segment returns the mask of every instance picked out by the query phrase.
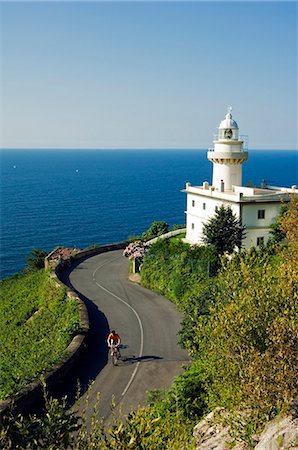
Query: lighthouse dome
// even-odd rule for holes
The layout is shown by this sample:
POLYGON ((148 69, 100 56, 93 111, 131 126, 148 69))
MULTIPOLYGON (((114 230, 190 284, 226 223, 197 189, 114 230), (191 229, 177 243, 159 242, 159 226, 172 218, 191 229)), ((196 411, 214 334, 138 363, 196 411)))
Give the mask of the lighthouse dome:
POLYGON ((220 122, 219 129, 237 129, 239 128, 237 122, 234 120, 233 120, 231 112, 228 112, 226 115, 224 120, 220 122))

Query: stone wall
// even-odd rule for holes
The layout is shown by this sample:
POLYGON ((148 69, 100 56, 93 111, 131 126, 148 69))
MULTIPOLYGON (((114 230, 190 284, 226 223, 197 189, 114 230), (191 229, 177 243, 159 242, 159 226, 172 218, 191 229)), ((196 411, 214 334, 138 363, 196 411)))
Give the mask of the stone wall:
POLYGON ((70 258, 75 261, 79 260, 83 260, 88 258, 105 252, 123 249, 128 245, 128 241, 124 242, 116 243, 95 247, 94 247, 79 251, 75 254, 70 258))
POLYGON ((186 228, 181 229, 175 230, 174 230, 156 237, 146 242, 146 244, 148 244, 150 245, 161 239, 165 239, 184 233, 186 233, 186 228))

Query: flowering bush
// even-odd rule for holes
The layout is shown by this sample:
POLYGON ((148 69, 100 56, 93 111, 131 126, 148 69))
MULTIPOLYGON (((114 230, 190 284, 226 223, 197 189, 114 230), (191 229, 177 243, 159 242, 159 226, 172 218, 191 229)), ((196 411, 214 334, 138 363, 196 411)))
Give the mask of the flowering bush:
POLYGON ((131 243, 124 249, 123 256, 127 257, 131 260, 134 259, 143 260, 143 259, 145 255, 148 250, 148 246, 141 241, 136 241, 131 243))

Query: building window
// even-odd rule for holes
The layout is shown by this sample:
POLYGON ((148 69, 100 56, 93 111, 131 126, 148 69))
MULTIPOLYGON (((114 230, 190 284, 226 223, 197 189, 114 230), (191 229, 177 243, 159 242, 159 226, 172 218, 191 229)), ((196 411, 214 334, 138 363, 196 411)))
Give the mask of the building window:
POLYGON ((260 246, 264 244, 264 237, 257 237, 257 246, 260 246))
POLYGON ((194 230, 195 226, 195 224, 193 222, 191 225, 192 230, 194 230))
POLYGON ((192 200, 192 207, 196 206, 195 205, 195 200, 192 200))
POLYGON ((258 219, 265 219, 265 210, 258 210, 258 219))
POLYGON ((203 210, 207 209, 206 208, 206 203, 203 203, 203 210))

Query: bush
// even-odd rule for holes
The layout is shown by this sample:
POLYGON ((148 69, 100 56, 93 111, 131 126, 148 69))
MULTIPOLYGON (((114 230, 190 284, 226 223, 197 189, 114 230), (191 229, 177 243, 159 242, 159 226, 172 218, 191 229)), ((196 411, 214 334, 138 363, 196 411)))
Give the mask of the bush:
POLYGON ((29 450, 45 449, 50 450, 64 450, 68 448, 75 450, 89 450, 93 449, 110 450, 156 450, 161 448, 167 450, 178 450, 182 448, 186 450, 194 450, 194 441, 192 435, 193 423, 183 417, 166 412, 161 416, 153 407, 145 407, 139 408, 125 417, 114 418, 113 423, 104 428, 102 419, 98 418, 98 404, 96 404, 90 424, 85 414, 80 417, 76 411, 68 411, 66 405, 66 398, 61 401, 51 398, 46 398, 46 406, 42 416, 33 415, 26 417, 19 415, 15 417, 11 415, 5 418, 0 424, 0 447, 4 449, 29 450))
POLYGON ((174 224, 172 227, 172 229, 173 231, 182 229, 186 228, 186 224, 174 224))
POLYGON ((32 249, 30 253, 26 258, 29 270, 38 270, 44 268, 44 262, 46 255, 47 257, 48 252, 45 251, 40 249, 32 249))
POLYGON ((160 221, 156 221, 151 224, 151 225, 149 229, 142 234, 141 238, 143 241, 147 241, 159 236, 168 232, 169 228, 169 226, 166 222, 160 221))
POLYGON ((218 265, 218 257, 213 247, 196 246, 191 248, 189 244, 180 241, 168 239, 163 239, 153 244, 150 248, 144 259, 141 274, 142 284, 151 289, 164 295, 175 302, 183 310, 184 298, 187 303, 187 298, 195 285, 207 279, 216 272, 218 265))
POLYGON ((195 359, 194 367, 199 368, 199 372, 189 370, 181 383, 182 389, 172 387, 158 403, 160 410, 166 405, 169 411, 173 411, 174 405, 187 416, 199 406, 196 414, 222 406, 236 413, 241 418, 238 429, 247 442, 251 442, 251 436, 266 419, 273 407, 279 411, 287 409, 293 398, 298 397, 297 379, 298 375, 298 298, 297 294, 298 276, 298 199, 294 196, 280 223, 280 228, 288 240, 288 245, 270 246, 258 250, 254 249, 236 254, 230 260, 222 258, 220 271, 216 274, 219 264, 216 253, 208 248, 191 248, 185 244, 163 240, 153 245, 145 259, 142 272, 142 282, 148 287, 165 295, 176 303, 184 315, 179 341, 195 359), (207 260, 212 277, 207 277, 206 264, 207 260))
POLYGON ((293 275, 289 277, 288 262, 256 251, 236 257, 220 273, 217 280, 217 292, 214 290, 214 299, 209 316, 200 316, 196 322, 194 331, 200 344, 200 356, 204 363, 204 376, 209 398, 209 407, 222 406, 233 407, 241 405, 251 408, 256 408, 265 415, 274 406, 282 407, 287 405, 292 397, 298 395, 296 381, 298 374, 298 329, 297 318, 298 310, 296 284, 293 275))
POLYGON ((171 413, 187 419, 196 420, 202 416, 206 409, 206 393, 203 386, 202 369, 200 361, 196 361, 192 365, 188 367, 184 373, 175 378, 170 388, 166 392, 158 391, 150 391, 148 397, 150 405, 155 409, 157 413, 163 417, 170 412, 171 413))

